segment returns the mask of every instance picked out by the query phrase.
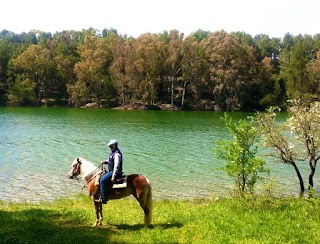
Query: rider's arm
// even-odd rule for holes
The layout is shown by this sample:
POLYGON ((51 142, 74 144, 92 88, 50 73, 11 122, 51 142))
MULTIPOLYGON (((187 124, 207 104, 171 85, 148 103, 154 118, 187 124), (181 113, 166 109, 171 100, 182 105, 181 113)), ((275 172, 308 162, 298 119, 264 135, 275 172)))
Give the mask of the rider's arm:
POLYGON ((120 164, 121 156, 119 153, 116 153, 114 156, 114 168, 112 176, 112 179, 115 179, 115 177, 118 172, 120 164))

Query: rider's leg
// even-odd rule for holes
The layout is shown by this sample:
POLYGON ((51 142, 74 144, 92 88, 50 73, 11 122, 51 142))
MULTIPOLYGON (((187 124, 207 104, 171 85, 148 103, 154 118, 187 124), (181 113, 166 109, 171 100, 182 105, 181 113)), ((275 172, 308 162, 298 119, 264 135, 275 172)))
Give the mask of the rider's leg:
POLYGON ((108 184, 109 186, 111 182, 112 172, 107 172, 100 180, 100 188, 102 200, 103 203, 107 203, 105 202, 108 201, 107 196, 107 190, 108 184))

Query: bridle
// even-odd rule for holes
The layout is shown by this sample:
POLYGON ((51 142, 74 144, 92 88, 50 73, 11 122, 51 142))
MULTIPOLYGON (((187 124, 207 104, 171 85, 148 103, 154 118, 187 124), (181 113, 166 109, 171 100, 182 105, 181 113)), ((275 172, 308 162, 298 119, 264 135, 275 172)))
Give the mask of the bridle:
POLYGON ((80 175, 81 171, 81 162, 79 158, 77 158, 77 163, 72 166, 73 167, 71 172, 73 173, 68 177, 71 179, 75 178, 78 179, 77 176, 80 175))
MULTIPOLYGON (((77 179, 80 184, 78 177, 80 175, 81 171, 81 166, 82 162, 81 162, 80 158, 77 158, 77 163, 76 163, 72 166, 72 170, 70 171, 69 178, 72 179, 77 179)), ((87 180, 86 178, 86 183, 83 187, 82 190, 83 190, 85 186, 99 174, 101 174, 101 171, 103 171, 103 168, 100 168, 104 165, 103 164, 102 162, 98 167, 89 174, 89 178, 87 180)))

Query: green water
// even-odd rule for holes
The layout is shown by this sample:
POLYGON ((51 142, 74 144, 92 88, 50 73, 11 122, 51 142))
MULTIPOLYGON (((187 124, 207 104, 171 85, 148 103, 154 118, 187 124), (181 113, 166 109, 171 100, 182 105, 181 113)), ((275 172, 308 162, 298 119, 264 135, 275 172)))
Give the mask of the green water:
MULTIPOLYGON (((28 201, 51 200, 65 195, 69 196, 80 193, 84 182, 79 183, 68 179, 67 174, 74 158, 81 156, 98 165, 100 161, 107 158, 109 154, 109 149, 106 144, 109 139, 118 139, 119 146, 124 156, 124 170, 126 174, 139 173, 148 177, 152 182, 154 190, 154 197, 158 199, 166 198, 185 199, 208 197, 213 194, 224 195, 232 188, 233 182, 223 171, 219 170, 223 162, 214 158, 213 149, 215 145, 215 140, 230 137, 220 117, 224 114, 215 112, 173 111, 131 111, 109 110, 96 110, 61 108, 0 108, 0 200, 9 201, 28 201)), ((272 172, 287 192, 299 191, 293 170, 288 166, 278 165, 272 172)), ((234 119, 244 118, 249 113, 230 113, 234 119)))

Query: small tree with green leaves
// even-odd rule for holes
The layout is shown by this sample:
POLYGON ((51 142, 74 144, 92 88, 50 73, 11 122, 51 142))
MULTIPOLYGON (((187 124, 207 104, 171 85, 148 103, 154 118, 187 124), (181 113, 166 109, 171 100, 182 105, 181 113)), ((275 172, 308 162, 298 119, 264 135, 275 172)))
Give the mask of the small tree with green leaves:
POLYGON ((259 138, 257 131, 252 124, 252 119, 248 120, 241 120, 237 123, 233 122, 231 117, 225 113, 224 117, 224 121, 234 140, 221 140, 217 142, 218 147, 215 150, 218 158, 226 160, 226 165, 221 169, 228 173, 228 175, 235 177, 236 184, 238 192, 241 196, 245 193, 254 193, 254 186, 257 181, 262 178, 258 173, 269 173, 269 170, 263 166, 265 166, 265 161, 256 156, 258 149, 257 145, 259 138))

